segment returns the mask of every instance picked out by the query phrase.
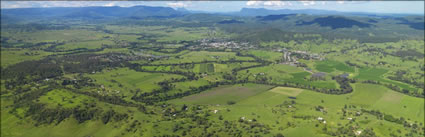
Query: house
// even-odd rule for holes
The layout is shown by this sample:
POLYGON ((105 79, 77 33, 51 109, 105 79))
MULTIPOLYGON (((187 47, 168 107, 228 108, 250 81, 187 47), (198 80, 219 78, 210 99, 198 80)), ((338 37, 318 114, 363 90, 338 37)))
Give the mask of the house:
POLYGON ((358 136, 363 132, 359 130, 357 131, 355 131, 355 135, 358 136))

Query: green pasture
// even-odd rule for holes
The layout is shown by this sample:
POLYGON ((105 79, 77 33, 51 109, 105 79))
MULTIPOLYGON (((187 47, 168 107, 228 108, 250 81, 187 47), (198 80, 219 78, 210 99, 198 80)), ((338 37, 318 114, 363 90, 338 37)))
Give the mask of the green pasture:
POLYGON ((178 58, 170 58, 162 60, 152 62, 152 64, 173 64, 190 63, 194 62, 211 61, 220 61, 239 60, 244 61, 253 60, 252 58, 248 57, 242 57, 236 56, 236 53, 232 52, 214 52, 202 51, 199 51, 195 52, 190 52, 181 56, 178 58))
POLYGON ((411 131, 405 129, 402 125, 378 119, 374 116, 366 113, 358 117, 353 114, 362 108, 370 110, 378 110, 386 114, 390 114, 396 117, 405 117, 410 122, 420 122, 424 120, 424 114, 423 109, 418 109, 424 107, 424 103, 422 99, 409 96, 396 92, 382 86, 367 84, 355 84, 353 93, 342 95, 330 95, 307 90, 292 88, 278 87, 265 92, 263 91, 247 97, 245 93, 248 89, 240 88, 235 88, 235 86, 223 86, 204 92, 179 99, 174 100, 169 102, 176 104, 209 104, 208 108, 212 111, 218 110, 217 114, 212 114, 213 119, 221 115, 226 120, 237 120, 244 116, 246 120, 254 119, 272 127, 272 133, 282 133, 286 136, 328 136, 321 129, 325 127, 336 132, 337 128, 349 123, 348 117, 356 118, 356 126, 358 123, 358 130, 362 130, 366 128, 374 128, 375 133, 379 136, 388 136, 397 129, 403 134, 411 131), (343 116, 341 111, 347 104, 350 114, 343 116), (323 113, 314 109, 315 107, 320 105, 324 107, 327 113, 323 113), (232 105, 223 105, 226 101, 234 99, 236 103, 232 105), (327 122, 327 124, 323 124, 316 119, 322 116, 327 122), (297 116, 303 116, 308 117, 305 119, 293 118, 297 116), (297 98, 290 100, 289 96, 297 98), (295 100, 295 104, 289 103, 295 100), (291 126, 286 125, 289 122, 291 126), (298 132, 300 131, 309 131, 307 132, 298 132), (227 91, 232 88, 231 92, 227 91))
POLYGON ((2 47, 1 54, 1 66, 4 67, 18 63, 23 61, 32 60, 38 60, 49 55, 53 54, 54 53, 47 52, 40 50, 19 49, 14 50, 10 49, 3 49, 2 47))
POLYGON ((129 96, 135 94, 130 92, 130 90, 134 91, 139 89, 143 92, 150 92, 154 89, 160 88, 161 87, 155 83, 157 83, 165 80, 169 80, 173 78, 180 78, 184 76, 171 74, 157 73, 138 72, 127 68, 121 68, 117 69, 109 70, 104 70, 103 72, 99 72, 95 74, 90 74, 86 76, 93 78, 99 85, 103 85, 107 90, 106 94, 121 94, 129 96))

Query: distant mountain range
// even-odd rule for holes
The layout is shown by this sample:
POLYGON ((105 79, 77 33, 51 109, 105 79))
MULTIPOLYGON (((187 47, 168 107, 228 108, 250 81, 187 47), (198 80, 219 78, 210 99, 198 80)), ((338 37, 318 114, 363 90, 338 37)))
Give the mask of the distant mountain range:
POLYGON ((285 9, 277 10, 273 10, 261 8, 242 8, 239 12, 217 13, 204 13, 196 11, 192 11, 182 8, 175 9, 168 7, 137 6, 131 7, 121 7, 115 6, 113 7, 64 7, 42 8, 30 8, 8 9, 1 9, 1 15, 2 23, 12 23, 27 19, 59 19, 63 18, 72 19, 124 19, 122 18, 131 19, 158 18, 173 18, 182 17, 181 19, 188 21, 213 22, 220 24, 238 24, 246 22, 244 21, 235 20, 235 16, 246 18, 252 18, 257 21, 263 22, 276 21, 281 21, 292 22, 290 20, 296 21, 297 26, 318 24, 322 27, 331 27, 332 29, 345 28, 351 28, 352 26, 365 27, 371 27, 373 23, 377 23, 376 17, 383 19, 390 19, 409 26, 414 29, 423 30, 423 17, 418 16, 414 20, 406 18, 413 14, 378 14, 370 13, 348 12, 343 12, 327 10, 306 9, 298 10, 285 9), (336 16, 342 16, 347 17, 351 16, 370 17, 367 21, 360 21, 353 19, 338 17, 336 16), (314 20, 308 21, 303 21, 302 19, 305 15, 312 16, 314 20))
MULTIPOLYGON (((326 10, 305 9, 301 10, 292 10, 288 9, 276 10, 272 10, 261 8, 244 8, 237 12, 219 13, 210 13, 195 11, 190 11, 183 8, 175 9, 167 7, 136 6, 132 7, 71 7, 37 8, 1 9, 1 25, 6 27, 21 27, 20 24, 28 28, 33 28, 37 29, 36 24, 40 26, 47 22, 54 24, 54 21, 64 21, 77 19, 83 21, 90 21, 93 23, 118 24, 153 25, 161 25, 193 27, 219 27, 227 32, 240 34, 242 40, 265 40, 267 41, 280 40, 284 38, 288 40, 297 38, 286 36, 291 36, 297 33, 305 33, 307 34, 316 33, 329 38, 339 37, 344 38, 353 38, 366 41, 396 41, 403 37, 418 37, 423 38, 424 24, 424 15, 400 14, 385 14, 342 12, 326 10)), ((49 25, 44 26, 49 28, 49 25)))
POLYGON ((226 15, 241 16, 265 16, 269 15, 290 14, 297 14, 320 15, 338 15, 365 16, 383 16, 381 17, 390 16, 407 16, 413 14, 380 14, 372 13, 350 12, 343 12, 327 10, 307 9, 295 10, 287 9, 273 10, 262 8, 243 8, 237 12, 217 13, 198 11, 192 11, 182 8, 175 9, 168 7, 135 6, 133 7, 120 7, 116 6, 114 7, 64 7, 42 8, 30 8, 8 9, 1 9, 1 14, 9 17, 16 17, 37 18, 60 17, 85 18, 91 18, 98 19, 122 17, 138 18, 153 17, 172 17, 181 16, 186 14, 201 13, 205 13, 226 15))
POLYGON ((93 18, 97 19, 108 18, 119 18, 126 17, 133 18, 156 17, 171 17, 180 16, 188 12, 179 11, 172 9, 174 8, 164 7, 138 6, 130 7, 120 7, 114 6, 116 7, 65 7, 43 8, 30 8, 8 9, 1 9, 1 14, 10 17, 15 17, 38 18, 61 17, 84 18, 93 18))
POLYGON ((308 9, 301 9, 297 10, 287 9, 273 10, 262 8, 242 8, 239 12, 235 12, 225 13, 223 14, 242 16, 264 16, 268 15, 287 14, 299 14, 320 15, 335 15, 356 16, 384 16, 382 17, 389 16, 404 16, 417 15, 421 15, 419 14, 397 14, 393 13, 389 14, 383 13, 377 13, 357 12, 344 12, 329 10, 308 9))

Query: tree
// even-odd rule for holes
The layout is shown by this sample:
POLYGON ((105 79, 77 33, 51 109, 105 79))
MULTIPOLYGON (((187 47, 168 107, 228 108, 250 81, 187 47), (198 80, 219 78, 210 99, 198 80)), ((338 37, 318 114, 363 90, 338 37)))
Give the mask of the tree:
POLYGON ((277 133, 275 137, 283 137, 285 136, 281 133, 277 133))

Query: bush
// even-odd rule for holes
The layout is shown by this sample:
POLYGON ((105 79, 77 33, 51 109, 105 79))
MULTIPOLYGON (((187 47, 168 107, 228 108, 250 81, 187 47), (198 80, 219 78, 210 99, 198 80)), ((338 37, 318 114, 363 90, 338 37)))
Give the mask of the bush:
POLYGON ((227 101, 227 104, 230 105, 236 104, 236 102, 234 101, 227 101))

